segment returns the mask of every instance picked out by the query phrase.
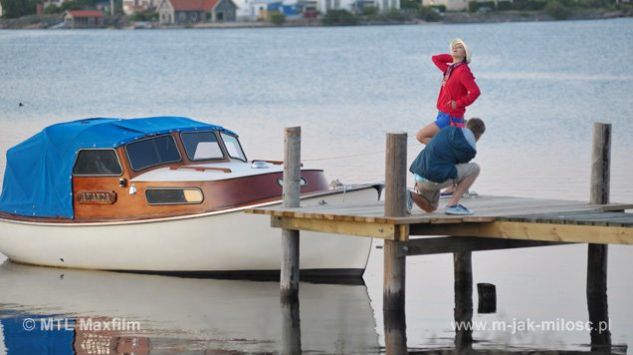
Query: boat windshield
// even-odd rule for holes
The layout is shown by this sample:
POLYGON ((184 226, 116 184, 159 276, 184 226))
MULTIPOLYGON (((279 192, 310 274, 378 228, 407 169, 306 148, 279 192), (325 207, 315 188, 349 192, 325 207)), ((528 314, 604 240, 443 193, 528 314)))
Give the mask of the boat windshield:
POLYGON ((188 158, 193 161, 212 159, 223 159, 224 155, 218 141, 216 134, 213 132, 189 132, 187 133, 182 133, 181 138, 188 158))
POLYGON ((237 137, 228 134, 222 133, 221 135, 228 153, 230 157, 238 159, 246 162, 246 156, 237 137))
POLYGON ((126 150, 130 164, 133 170, 138 171, 152 166, 169 163, 177 162, 181 161, 181 157, 173 137, 169 135, 165 135, 128 144, 126 150))

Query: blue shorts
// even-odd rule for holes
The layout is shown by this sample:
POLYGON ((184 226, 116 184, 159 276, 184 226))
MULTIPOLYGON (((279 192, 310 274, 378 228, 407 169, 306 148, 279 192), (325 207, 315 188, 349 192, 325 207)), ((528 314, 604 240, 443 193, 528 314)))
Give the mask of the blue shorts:
POLYGON ((448 126, 464 127, 465 125, 463 116, 462 118, 450 116, 449 114, 439 111, 435 121, 436 125, 441 129, 442 129, 448 126))

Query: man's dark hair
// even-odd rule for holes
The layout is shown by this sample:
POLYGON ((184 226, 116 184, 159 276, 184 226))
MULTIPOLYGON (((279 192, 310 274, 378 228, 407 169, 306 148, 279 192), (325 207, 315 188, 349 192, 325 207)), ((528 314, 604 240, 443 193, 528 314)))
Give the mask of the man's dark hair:
POLYGON ((466 127, 473 132, 473 133, 478 140, 481 136, 482 136, 485 131, 486 128, 484 122, 479 118, 471 118, 467 120, 467 122, 466 127))

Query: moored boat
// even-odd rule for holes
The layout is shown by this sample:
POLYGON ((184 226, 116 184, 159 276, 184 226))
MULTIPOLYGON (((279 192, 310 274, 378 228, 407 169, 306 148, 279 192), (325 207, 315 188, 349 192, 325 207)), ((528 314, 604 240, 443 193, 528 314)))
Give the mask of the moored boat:
MULTIPOLYGON (((279 204, 281 199, 283 162, 247 159, 236 133, 225 128, 182 117, 152 117, 135 119, 93 118, 57 124, 49 127, 8 151, 0 205, 0 251, 15 262, 59 267, 169 273, 196 273, 230 275, 268 275, 278 272, 280 260, 280 232, 270 228, 268 217, 242 214, 246 208, 279 204)), ((371 238, 347 237, 317 233, 301 233, 301 267, 303 275, 352 277, 363 275, 371 244, 371 238)), ((301 168, 301 203, 306 206, 326 203, 354 204, 379 200, 381 185, 345 186, 331 189, 322 170, 301 168)))

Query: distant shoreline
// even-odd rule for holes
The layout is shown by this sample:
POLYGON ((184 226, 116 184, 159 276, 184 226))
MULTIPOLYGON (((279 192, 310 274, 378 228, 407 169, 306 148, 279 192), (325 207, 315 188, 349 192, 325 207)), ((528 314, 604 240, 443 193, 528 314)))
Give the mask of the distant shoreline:
MULTIPOLYGON (((347 26, 422 25, 433 24, 466 24, 489 23, 524 22, 613 19, 618 18, 633 17, 633 9, 611 11, 599 10, 586 10, 575 12, 566 19, 562 20, 555 19, 544 11, 506 11, 482 13, 454 12, 445 12, 440 21, 430 22, 418 19, 404 20, 391 20, 387 19, 373 20, 359 20, 356 24, 347 26)), ((244 21, 220 23, 202 23, 190 25, 161 25, 157 23, 143 23, 143 26, 138 26, 139 22, 130 21, 124 16, 107 17, 107 22, 111 25, 95 29, 222 29, 267 28, 312 27, 340 27, 331 25, 326 25, 317 19, 290 19, 280 26, 264 21, 244 21)), ((50 29, 61 22, 61 15, 33 15, 15 19, 0 19, 0 29, 50 29)))

